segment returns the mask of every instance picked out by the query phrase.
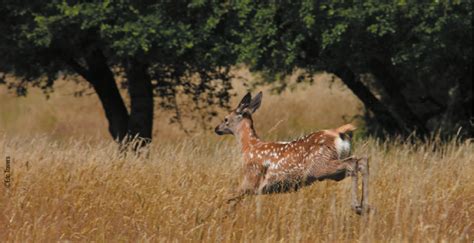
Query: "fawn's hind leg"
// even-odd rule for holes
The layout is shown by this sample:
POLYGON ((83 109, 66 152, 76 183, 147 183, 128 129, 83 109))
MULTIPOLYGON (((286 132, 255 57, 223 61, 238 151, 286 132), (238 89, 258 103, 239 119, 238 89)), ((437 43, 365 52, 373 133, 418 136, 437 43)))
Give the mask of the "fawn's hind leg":
POLYGON ((352 161, 352 163, 355 163, 354 168, 353 170, 349 172, 349 176, 350 175, 352 179, 351 194, 351 207, 357 214, 358 212, 358 208, 360 208, 360 205, 358 199, 358 178, 357 167, 358 161, 352 161))
POLYGON ((360 209, 363 207, 359 201, 358 200, 358 177, 359 163, 359 159, 351 157, 348 158, 341 161, 347 164, 346 175, 347 176, 351 176, 352 180, 351 193, 351 207, 357 214, 361 214, 362 210, 360 209))
MULTIPOLYGON (((360 166, 358 162, 362 159, 351 157, 341 160, 333 160, 325 163, 315 164, 312 170, 311 176, 313 176, 319 180, 328 179, 333 179, 338 180, 342 179, 347 176, 352 176, 351 197, 351 207, 357 214, 361 214, 363 210, 364 205, 358 200, 358 174, 357 172, 363 168, 369 168, 366 166, 360 166)), ((365 192, 366 193, 363 197, 364 202, 367 203, 367 199, 368 193, 367 188, 365 192)), ((368 181, 367 174, 363 180, 363 184, 367 185, 368 181)), ((368 164, 363 162, 363 165, 368 164)), ((366 174, 362 173, 363 177, 366 174)))
POLYGON ((361 208, 361 213, 368 212, 370 208, 369 207, 368 201, 369 193, 369 164, 368 159, 367 157, 363 157, 358 160, 358 163, 357 170, 361 172, 362 178, 362 187, 361 208))
POLYGON ((370 208, 368 203, 369 189, 369 166, 367 157, 360 158, 354 158, 355 162, 355 169, 351 175, 352 177, 352 188, 351 192, 352 196, 352 200, 351 205, 353 210, 358 214, 363 214, 368 212, 370 208), (358 186, 358 172, 360 172, 362 176, 362 193, 360 203, 357 198, 358 186))

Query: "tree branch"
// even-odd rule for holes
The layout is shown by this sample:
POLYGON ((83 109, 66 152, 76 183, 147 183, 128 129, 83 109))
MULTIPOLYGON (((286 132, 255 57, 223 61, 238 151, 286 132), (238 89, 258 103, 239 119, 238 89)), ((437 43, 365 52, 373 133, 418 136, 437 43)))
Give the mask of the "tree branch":
POLYGON ((72 58, 70 58, 65 60, 65 62, 76 72, 89 82, 94 82, 91 80, 93 80, 90 73, 86 68, 82 66, 72 58))
POLYGON ((350 68, 346 65, 340 65, 331 71, 340 78, 359 99, 363 102, 367 109, 374 113, 375 117, 378 121, 385 129, 388 133, 393 134, 400 131, 405 133, 409 132, 401 121, 394 116, 386 106, 382 104, 362 82, 356 78, 356 76, 350 68))
POLYGON ((390 68, 391 64, 388 62, 386 62, 373 59, 369 62, 371 72, 375 77, 379 84, 380 83, 389 97, 386 97, 395 114, 395 116, 399 118, 405 128, 411 130, 416 130, 422 135, 426 135, 428 132, 424 123, 413 111, 409 104, 407 102, 405 96, 401 93, 402 87, 399 81, 395 78, 394 74, 394 70, 390 68))

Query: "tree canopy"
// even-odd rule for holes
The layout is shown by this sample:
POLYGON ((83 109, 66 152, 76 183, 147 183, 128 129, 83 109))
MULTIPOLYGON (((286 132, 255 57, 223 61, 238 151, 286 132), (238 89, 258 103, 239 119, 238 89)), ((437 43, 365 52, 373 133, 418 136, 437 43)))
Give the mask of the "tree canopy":
POLYGON ((153 94, 161 97, 161 106, 168 109, 178 109, 176 102, 176 95, 181 92, 192 97, 196 108, 202 108, 212 114, 214 104, 223 107, 228 103, 231 85, 228 76, 229 66, 235 62, 236 57, 231 50, 232 33, 228 31, 225 16, 227 12, 226 4, 218 4, 202 1, 110 1, 88 2, 64 1, 7 1, 1 9, 1 17, 0 29, 7 34, 0 37, 0 51, 3 57, 0 61, 0 72, 14 74, 20 81, 11 85, 20 94, 26 94, 26 87, 30 84, 41 87, 46 91, 52 91, 53 85, 59 74, 79 74, 92 84, 103 105, 110 125, 110 132, 115 139, 122 140, 128 135, 150 139, 153 120, 153 94), (131 100, 130 113, 126 108, 115 83, 115 77, 124 77, 124 85, 128 88, 131 100))
MULTIPOLYGON (((254 70, 264 72, 267 82, 274 82, 291 73, 298 67, 310 73, 326 71, 336 74, 359 98, 382 129, 391 134, 408 134, 416 130, 419 135, 426 135, 431 131, 441 130, 446 133, 454 133, 462 126, 461 134, 473 136, 472 114, 472 1, 437 1, 429 3, 419 3, 403 1, 310 1, 259 3, 251 1, 238 6, 246 22, 239 51, 241 61, 248 63, 254 70)), ((277 87, 284 88, 287 84, 283 82, 277 82, 277 87)))
POLYGON ((98 2, 58 1, 18 1, 6 0, 0 8, 0 29, 4 35, 0 36, 0 73, 16 75, 18 81, 7 84, 21 95, 25 95, 29 85, 38 86, 51 93, 58 75, 79 75, 89 82, 99 97, 109 122, 109 131, 114 139, 121 140, 137 136, 150 141, 154 110, 153 96, 160 96, 160 106, 177 111, 175 119, 181 118, 175 96, 181 92, 193 98, 195 108, 204 110, 210 115, 215 114, 214 107, 226 107, 231 89, 229 70, 233 65, 244 63, 254 71, 262 73, 265 80, 281 90, 287 86, 283 78, 299 68, 308 75, 322 71, 335 73, 367 107, 369 124, 378 124, 379 130, 393 134, 408 134, 415 131, 422 136, 439 129, 449 134, 463 126, 461 133, 472 137, 472 1, 438 1, 420 4, 403 1, 384 2, 376 1, 229 1, 102 1, 98 2), (128 89, 131 104, 128 110, 118 90, 116 77, 123 78, 122 86, 128 89))

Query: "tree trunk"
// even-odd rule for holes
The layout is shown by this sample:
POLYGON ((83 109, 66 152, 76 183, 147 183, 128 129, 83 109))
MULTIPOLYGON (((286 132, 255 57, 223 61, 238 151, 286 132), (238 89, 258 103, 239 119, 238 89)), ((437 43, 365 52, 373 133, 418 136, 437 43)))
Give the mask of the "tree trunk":
POLYGON ((129 86, 128 88, 131 101, 131 109, 128 124, 128 133, 131 138, 140 138, 140 142, 134 146, 134 149, 145 145, 151 142, 152 137, 153 117, 153 89, 150 76, 148 74, 146 65, 132 58, 127 64, 126 73, 129 86))
POLYGON ((85 59, 88 69, 86 69, 73 60, 68 60, 68 64, 77 72, 82 76, 90 83, 91 83, 101 102, 107 119, 109 124, 109 131, 114 140, 121 142, 124 140, 127 135, 128 123, 129 118, 128 113, 115 81, 113 73, 108 66, 106 58, 100 50, 97 49, 86 55, 85 59))
POLYGON ((384 129, 387 132, 392 135, 400 132, 405 133, 407 132, 404 127, 403 122, 396 118, 390 111, 387 107, 382 104, 362 82, 358 80, 356 76, 348 66, 343 65, 333 70, 333 73, 339 77, 364 104, 366 108, 370 110, 374 115, 376 119, 384 129))
POLYGON ((377 82, 381 84, 384 90, 388 95, 390 97, 385 97, 389 104, 388 104, 395 113, 398 118, 402 122, 404 127, 411 132, 415 130, 417 131, 418 135, 425 136, 428 132, 425 125, 423 121, 416 116, 406 101, 404 96, 401 91, 402 87, 400 86, 398 80, 394 79, 395 75, 394 73, 390 68, 391 64, 387 62, 385 63, 375 60, 371 60, 370 65, 372 74, 375 76, 377 82))

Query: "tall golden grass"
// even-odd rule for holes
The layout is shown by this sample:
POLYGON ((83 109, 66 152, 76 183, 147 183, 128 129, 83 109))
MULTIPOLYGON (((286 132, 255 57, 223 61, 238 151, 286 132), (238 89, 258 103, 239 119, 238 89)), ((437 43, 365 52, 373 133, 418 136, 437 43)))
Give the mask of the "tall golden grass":
MULTIPOLYGON (((106 133, 106 124, 96 97, 71 98, 65 87, 53 94, 50 100, 44 100, 41 95, 33 93, 27 98, 13 99, 4 91, 0 92, 0 159, 11 156, 11 187, 0 186, 0 240, 23 242, 88 241, 161 241, 288 242, 356 241, 369 242, 471 242, 474 238, 474 145, 469 141, 442 142, 436 139, 425 143, 409 143, 401 140, 381 141, 371 138, 354 140, 354 155, 369 155, 371 168, 370 185, 370 202, 374 210, 367 216, 357 216, 350 209, 350 180, 319 182, 292 193, 247 197, 233 207, 223 203, 239 182, 240 158, 237 144, 232 137, 217 137, 207 130, 187 136, 166 122, 166 112, 157 111, 155 138, 147 156, 121 155, 106 133)), ((262 108, 255 115, 256 131, 265 139, 288 139, 310 131, 339 125, 360 112, 361 106, 353 95, 337 82, 331 85, 323 78, 313 86, 276 96, 265 94, 262 108)))

